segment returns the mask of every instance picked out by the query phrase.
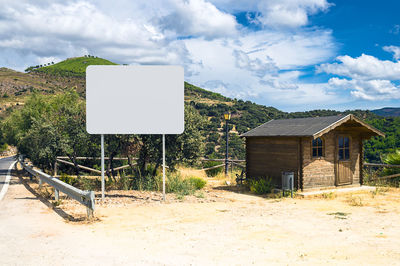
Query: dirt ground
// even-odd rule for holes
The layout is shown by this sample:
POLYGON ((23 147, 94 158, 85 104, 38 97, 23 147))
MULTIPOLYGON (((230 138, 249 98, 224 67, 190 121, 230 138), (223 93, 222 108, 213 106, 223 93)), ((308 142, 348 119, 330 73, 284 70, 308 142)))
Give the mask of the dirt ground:
POLYGON ((324 265, 400 265, 400 189, 379 189, 374 192, 366 192, 341 195, 332 193, 313 198, 281 198, 271 199, 224 190, 208 188, 200 194, 179 200, 173 195, 167 195, 167 203, 161 203, 161 194, 152 192, 112 191, 107 193, 107 200, 103 203, 96 199, 95 221, 90 222, 85 219, 86 209, 70 200, 62 200, 58 206, 53 208, 50 200, 45 200, 46 190, 39 191, 36 184, 13 177, 5 198, 0 203, 0 265, 176 265, 324 265))

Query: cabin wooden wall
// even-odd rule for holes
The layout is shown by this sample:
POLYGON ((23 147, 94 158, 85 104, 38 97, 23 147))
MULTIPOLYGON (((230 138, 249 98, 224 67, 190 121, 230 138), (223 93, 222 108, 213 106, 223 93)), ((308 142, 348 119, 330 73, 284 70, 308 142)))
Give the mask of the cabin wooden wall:
POLYGON ((351 164, 353 172, 353 184, 360 184, 360 161, 362 158, 361 159, 360 141, 362 141, 360 137, 357 135, 353 135, 352 137, 352 141, 351 145, 352 149, 351 153, 352 157, 352 162, 351 164))
POLYGON ((246 139, 246 178, 262 178, 269 177, 273 179, 276 186, 281 187, 281 182, 282 172, 286 171, 295 173, 295 182, 294 186, 297 187, 299 158, 299 145, 298 138, 263 137, 250 137, 246 139))
POLYGON ((357 132, 346 130, 345 126, 340 127, 340 128, 333 130, 322 136, 324 143, 325 152, 323 157, 319 158, 312 158, 312 145, 311 138, 302 138, 303 152, 303 166, 302 170, 303 174, 303 189, 312 189, 317 188, 332 187, 336 185, 336 173, 337 147, 336 149, 338 135, 347 135, 351 138, 350 148, 351 146, 351 169, 353 177, 352 185, 356 185, 360 184, 360 161, 361 157, 360 152, 360 136, 357 132))
POLYGON ((312 138, 302 138, 303 154, 303 166, 302 170, 303 174, 303 189, 310 189, 315 188, 330 187, 335 186, 335 138, 333 132, 329 132, 322 137, 324 144, 324 156, 319 158, 312 158, 312 138))

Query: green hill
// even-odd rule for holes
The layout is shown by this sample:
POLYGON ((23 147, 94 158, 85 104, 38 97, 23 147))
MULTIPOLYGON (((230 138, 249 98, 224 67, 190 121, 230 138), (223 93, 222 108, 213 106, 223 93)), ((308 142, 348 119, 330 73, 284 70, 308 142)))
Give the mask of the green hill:
POLYGON ((75 77, 85 77, 86 67, 90 65, 117 65, 117 64, 105 59, 100 58, 91 56, 85 56, 81 57, 70 58, 55 64, 49 63, 42 67, 38 66, 31 66, 24 71, 29 72, 35 72, 48 74, 65 76, 70 77, 70 76, 75 77))

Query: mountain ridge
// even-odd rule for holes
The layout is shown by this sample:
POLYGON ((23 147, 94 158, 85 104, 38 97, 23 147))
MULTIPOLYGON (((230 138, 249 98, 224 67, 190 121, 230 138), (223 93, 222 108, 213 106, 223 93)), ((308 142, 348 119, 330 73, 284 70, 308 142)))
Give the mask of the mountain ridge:
POLYGON ((380 116, 387 117, 399 117, 400 115, 400 107, 385 107, 383 108, 372 110, 372 112, 380 116))

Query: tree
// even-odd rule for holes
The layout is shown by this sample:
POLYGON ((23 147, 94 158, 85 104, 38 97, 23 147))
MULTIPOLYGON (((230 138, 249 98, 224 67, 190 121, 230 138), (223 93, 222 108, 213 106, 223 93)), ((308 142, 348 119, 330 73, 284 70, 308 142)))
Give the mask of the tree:
POLYGON ((77 176, 79 176, 79 169, 76 157, 95 153, 98 146, 95 137, 88 134, 85 127, 85 103, 74 90, 70 90, 63 94, 52 96, 45 96, 34 93, 28 100, 22 109, 14 111, 8 119, 4 122, 3 128, 7 142, 18 147, 19 152, 23 153, 31 159, 33 163, 42 167, 50 167, 55 162, 57 154, 65 154, 70 158, 74 165, 77 176))
MULTIPOLYGON (((202 133, 203 128, 206 126, 207 122, 191 105, 185 105, 185 129, 183 134, 177 135, 166 135, 166 164, 172 169, 174 169, 177 163, 193 164, 203 155, 205 146, 204 142, 205 138, 202 133)), ((154 176, 158 168, 162 163, 162 135, 141 135, 140 140, 142 144, 140 148, 138 162, 140 169, 142 175, 150 174, 154 176), (147 168, 147 163, 154 163, 155 167, 150 172, 147 168)))

